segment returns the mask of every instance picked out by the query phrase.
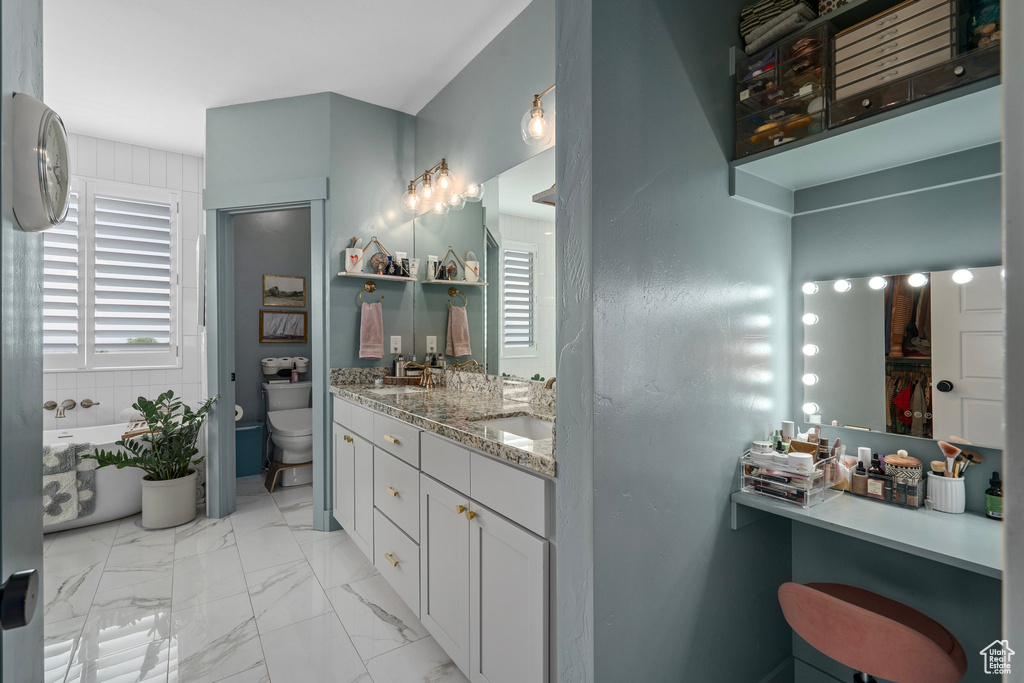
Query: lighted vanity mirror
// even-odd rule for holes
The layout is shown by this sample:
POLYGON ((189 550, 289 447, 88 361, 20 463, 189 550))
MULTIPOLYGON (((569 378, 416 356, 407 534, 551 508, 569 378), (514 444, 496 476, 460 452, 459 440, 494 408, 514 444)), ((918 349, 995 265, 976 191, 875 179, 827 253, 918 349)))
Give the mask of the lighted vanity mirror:
POLYGON ((804 283, 803 342, 803 374, 795 395, 804 395, 804 421, 931 439, 959 437, 979 446, 1003 448, 1004 312, 1002 268, 998 266, 960 270, 903 274, 892 276, 804 283))
POLYGON ((549 379, 555 375, 555 212, 553 194, 555 167, 553 147, 484 183, 481 202, 467 202, 463 208, 441 215, 429 213, 415 218, 415 253, 421 268, 415 292, 415 353, 421 361, 427 352, 426 337, 436 337, 437 352, 445 352, 449 306, 467 306, 471 355, 446 356, 448 363, 475 360, 479 365, 468 369, 528 379, 549 379), (453 281, 433 282, 427 265, 431 257, 442 259, 450 246, 464 262, 469 251, 479 264, 479 283, 467 282, 460 263, 453 281), (448 296, 452 286, 461 294, 448 296))

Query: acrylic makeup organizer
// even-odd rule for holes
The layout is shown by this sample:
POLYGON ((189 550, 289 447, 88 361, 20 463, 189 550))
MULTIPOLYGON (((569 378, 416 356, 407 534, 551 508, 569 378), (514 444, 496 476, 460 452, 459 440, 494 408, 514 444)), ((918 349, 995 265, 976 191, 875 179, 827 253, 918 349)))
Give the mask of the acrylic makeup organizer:
POLYGON ((741 479, 741 492, 775 498, 805 508, 812 507, 840 495, 843 491, 831 488, 838 482, 838 462, 836 457, 821 458, 808 470, 775 461, 775 454, 760 454, 747 450, 740 459, 741 479))

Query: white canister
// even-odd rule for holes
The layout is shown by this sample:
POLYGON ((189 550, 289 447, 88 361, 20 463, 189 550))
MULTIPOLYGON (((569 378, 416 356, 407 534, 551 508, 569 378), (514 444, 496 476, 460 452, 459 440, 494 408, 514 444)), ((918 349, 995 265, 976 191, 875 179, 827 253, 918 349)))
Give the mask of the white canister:
POLYGON ((359 272, 361 269, 363 254, 364 249, 356 248, 346 248, 345 267, 345 272, 359 272))
POLYGON ((470 283, 475 283, 479 281, 479 261, 466 261, 466 272, 465 270, 466 281, 470 283))
POLYGON ((932 501, 934 510, 954 514, 965 513, 965 478, 946 477, 929 471, 927 497, 932 501))

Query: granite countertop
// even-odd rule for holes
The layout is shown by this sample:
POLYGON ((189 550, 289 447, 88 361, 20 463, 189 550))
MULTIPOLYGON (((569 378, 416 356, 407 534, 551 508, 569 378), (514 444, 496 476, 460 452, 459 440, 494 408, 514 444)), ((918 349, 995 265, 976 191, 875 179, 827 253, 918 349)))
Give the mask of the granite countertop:
POLYGON ((496 395, 442 386, 422 393, 385 395, 374 393, 374 385, 331 383, 331 393, 336 396, 409 423, 422 429, 453 440, 461 444, 547 476, 555 476, 555 438, 533 440, 480 424, 480 420, 529 415, 554 423, 555 413, 554 407, 512 400, 496 395))

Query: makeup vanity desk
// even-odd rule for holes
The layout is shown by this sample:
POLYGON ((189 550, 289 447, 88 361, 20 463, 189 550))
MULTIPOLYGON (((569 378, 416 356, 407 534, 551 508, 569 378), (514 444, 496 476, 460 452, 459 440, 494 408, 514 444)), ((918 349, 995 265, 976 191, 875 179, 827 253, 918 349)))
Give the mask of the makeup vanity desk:
POLYGON ((976 513, 949 514, 922 509, 913 510, 859 498, 847 493, 808 509, 759 495, 737 491, 731 495, 731 529, 737 530, 762 518, 766 514, 772 514, 971 571, 1002 580, 1002 524, 976 513))

